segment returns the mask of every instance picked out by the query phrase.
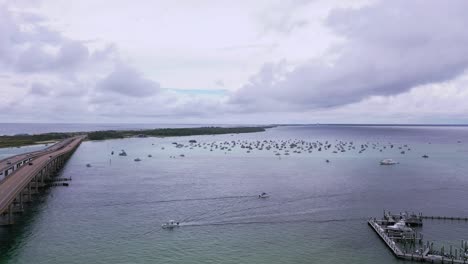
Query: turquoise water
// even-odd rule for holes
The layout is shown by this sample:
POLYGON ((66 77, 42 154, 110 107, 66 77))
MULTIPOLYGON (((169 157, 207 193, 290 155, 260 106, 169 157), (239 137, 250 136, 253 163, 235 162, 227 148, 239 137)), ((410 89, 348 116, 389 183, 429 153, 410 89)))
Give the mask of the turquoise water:
MULTIPOLYGON (((139 138, 83 143, 62 170, 61 177, 72 177, 71 187, 57 187, 42 193, 13 226, 0 228, 0 263, 398 263, 396 259, 366 224, 366 217, 380 217, 383 210, 421 212, 428 215, 468 216, 468 128, 438 127, 313 127, 277 127, 262 133, 171 138, 139 138), (277 157, 273 150, 243 149, 239 146, 263 140, 277 142, 288 140, 309 142, 328 141, 335 145, 340 141, 352 142, 356 146, 377 144, 376 149, 369 147, 359 155, 358 149, 335 153, 330 150, 294 153, 277 157), (181 222, 181 227, 171 231, 160 229, 161 224, 171 219, 181 222), (213 142, 217 145, 232 141, 239 142, 230 150, 210 149, 213 142), (202 147, 176 148, 172 141, 187 145, 189 139, 195 139, 202 147), (380 166, 379 161, 384 158, 393 158, 401 163, 393 166, 380 166), (129 154, 126 158, 111 154, 112 150, 118 153, 122 148, 129 154), (264 191, 272 195, 266 199, 260 199, 256 196, 264 191), (399 147, 412 148, 401 155, 399 147), (394 143, 394 148, 382 148, 394 143), (428 160, 420 157, 425 154, 429 155, 428 160), (141 158, 142 162, 135 162, 134 158, 141 158)), ((426 239, 439 241, 447 245, 458 245, 461 239, 468 239, 468 222, 426 221, 422 231, 426 239)))

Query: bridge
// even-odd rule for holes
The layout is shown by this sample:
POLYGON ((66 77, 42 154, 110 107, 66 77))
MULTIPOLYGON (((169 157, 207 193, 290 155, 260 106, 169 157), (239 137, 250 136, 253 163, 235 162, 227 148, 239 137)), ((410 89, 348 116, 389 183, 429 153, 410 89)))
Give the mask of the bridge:
POLYGON ((24 203, 32 201, 32 194, 38 193, 39 189, 45 186, 46 181, 50 179, 56 172, 62 168, 67 160, 73 153, 85 138, 85 136, 76 136, 59 142, 50 147, 43 150, 17 155, 0 161, 0 217, 7 217, 6 224, 13 224, 13 214, 17 212, 22 212, 24 203))

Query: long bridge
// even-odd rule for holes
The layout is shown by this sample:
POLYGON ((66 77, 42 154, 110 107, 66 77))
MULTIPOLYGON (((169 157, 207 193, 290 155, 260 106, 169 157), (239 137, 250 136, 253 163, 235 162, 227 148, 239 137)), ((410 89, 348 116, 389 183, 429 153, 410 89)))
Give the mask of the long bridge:
POLYGON ((56 172, 62 168, 67 160, 73 153, 85 138, 85 136, 77 136, 63 140, 44 150, 21 154, 0 161, 0 217, 7 217, 6 224, 13 224, 13 214, 16 212, 23 212, 23 203, 32 201, 32 194, 38 193, 40 187, 44 187, 47 180, 49 180, 56 172))

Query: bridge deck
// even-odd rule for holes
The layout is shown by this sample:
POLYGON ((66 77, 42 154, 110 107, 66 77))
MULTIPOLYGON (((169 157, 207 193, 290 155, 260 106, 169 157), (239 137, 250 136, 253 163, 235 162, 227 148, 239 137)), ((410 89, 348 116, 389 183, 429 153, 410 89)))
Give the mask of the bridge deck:
POLYGON ((36 175, 55 158, 64 154, 66 154, 74 150, 81 142, 85 137, 80 136, 65 140, 57 144, 49 151, 41 152, 43 153, 32 160, 33 165, 26 165, 19 168, 6 178, 0 183, 0 214, 6 211, 10 205, 21 191, 26 188, 36 175))

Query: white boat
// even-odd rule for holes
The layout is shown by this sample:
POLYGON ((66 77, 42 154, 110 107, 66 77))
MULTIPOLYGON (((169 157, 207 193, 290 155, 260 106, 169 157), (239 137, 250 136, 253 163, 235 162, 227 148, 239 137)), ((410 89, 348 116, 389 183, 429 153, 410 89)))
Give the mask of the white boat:
POLYGON ((171 220, 167 222, 163 224, 162 223, 162 228, 165 229, 172 229, 176 227, 179 227, 179 222, 175 222, 174 220, 171 220))
POLYGON ((127 154, 124 150, 121 150, 120 154, 119 152, 119 156, 127 156, 127 154))
POLYGON ((266 193, 264 192, 259 195, 257 196, 260 198, 267 198, 270 196, 266 193))
POLYGON ((380 165, 394 165, 399 163, 397 162, 392 159, 384 159, 380 161, 380 165))
POLYGON ((393 225, 387 227, 388 230, 404 232, 411 232, 413 231, 410 227, 406 226, 406 224, 404 220, 401 220, 399 221, 393 225))

